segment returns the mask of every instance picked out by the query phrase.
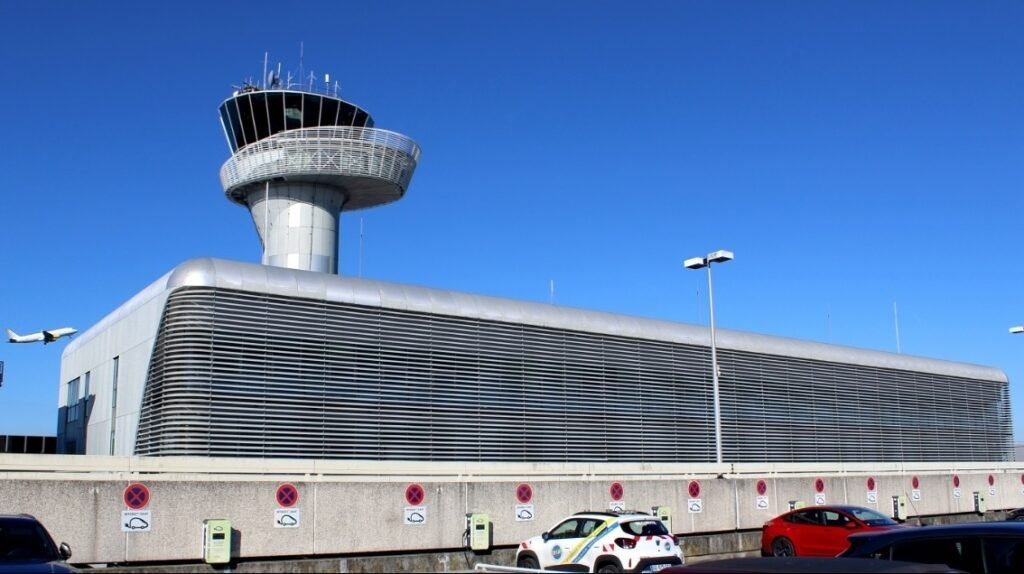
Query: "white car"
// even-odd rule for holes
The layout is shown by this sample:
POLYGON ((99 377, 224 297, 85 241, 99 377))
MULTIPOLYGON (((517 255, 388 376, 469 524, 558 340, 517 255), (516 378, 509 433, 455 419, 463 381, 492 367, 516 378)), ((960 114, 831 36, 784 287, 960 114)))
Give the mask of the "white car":
POLYGON ((521 543, 517 551, 516 564, 519 568, 604 573, 635 572, 655 572, 670 566, 684 564, 684 556, 677 538, 670 533, 659 518, 643 513, 580 512, 563 520, 546 532, 521 543))

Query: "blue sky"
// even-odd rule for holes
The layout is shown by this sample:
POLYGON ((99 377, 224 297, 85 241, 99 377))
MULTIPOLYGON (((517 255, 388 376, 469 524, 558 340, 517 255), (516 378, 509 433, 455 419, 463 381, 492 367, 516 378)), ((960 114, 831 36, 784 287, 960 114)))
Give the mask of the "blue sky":
MULTIPOLYGON (((1024 336, 1010 336, 1007 327, 1024 323, 1020 237, 1024 173, 1024 4, 1017 2, 749 2, 391 1, 363 2, 0 3, 6 130, 1 161, 0 326, 26 332, 68 325, 86 329, 176 264, 203 255, 259 262, 260 244, 248 212, 224 199, 217 172, 229 155, 216 110, 242 80, 260 78, 265 51, 286 70, 302 69, 340 81, 341 96, 370 110, 378 126, 414 137, 424 152, 407 197, 396 204, 343 216, 340 273, 358 274, 360 220, 364 229, 362 273, 370 278, 545 302, 553 279, 557 304, 706 325, 706 274, 682 269, 682 260, 718 249, 733 250, 737 259, 715 270, 716 324, 720 327, 895 352, 895 302, 902 353, 994 366, 1009 374, 1017 437, 1024 437, 1024 336)), ((61 343, 0 346, 7 373, 0 391, 0 434, 55 434, 61 343)))

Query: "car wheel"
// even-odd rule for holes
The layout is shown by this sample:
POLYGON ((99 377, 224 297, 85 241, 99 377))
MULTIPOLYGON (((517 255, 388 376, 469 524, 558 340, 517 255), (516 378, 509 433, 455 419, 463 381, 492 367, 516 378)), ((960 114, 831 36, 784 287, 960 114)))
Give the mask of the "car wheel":
POLYGON ((791 540, 785 537, 779 537, 772 541, 772 555, 777 557, 796 556, 795 548, 791 540))
POLYGON ((618 565, 614 563, 605 563, 597 570, 598 574, 619 574, 623 573, 622 568, 618 565))
POLYGON ((538 561, 535 558, 528 556, 520 558, 517 562, 517 567, 527 569, 539 570, 540 569, 538 561))

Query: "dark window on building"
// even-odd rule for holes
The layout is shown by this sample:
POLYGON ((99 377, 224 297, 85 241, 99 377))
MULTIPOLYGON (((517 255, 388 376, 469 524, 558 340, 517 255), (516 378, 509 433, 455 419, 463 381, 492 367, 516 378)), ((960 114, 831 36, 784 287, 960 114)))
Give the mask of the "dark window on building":
POLYGON ((322 98, 321 123, 322 126, 330 126, 337 125, 337 119, 340 107, 338 101, 330 98, 322 98))
POLYGON ((235 145, 234 152, 245 145, 244 135, 241 126, 241 121, 239 115, 237 104, 237 99, 231 99, 223 105, 227 113, 228 121, 227 127, 235 145))
POLYGON ((320 126, 320 112, 323 98, 315 95, 304 94, 303 119, 303 127, 307 128, 320 126))
POLYGON ((245 145, 253 143, 257 140, 254 122, 254 115, 250 98, 251 94, 236 98, 238 106, 241 127, 244 135, 244 141, 245 145))
POLYGON ((79 405, 79 388, 80 378, 76 378, 67 383, 67 394, 66 401, 67 411, 66 420, 68 423, 78 420, 80 414, 79 405))
POLYGON ((270 133, 275 134, 285 130, 285 125, 284 93, 279 92, 271 92, 267 94, 267 101, 270 125, 270 133))
POLYGON ((303 114, 302 110, 303 102, 302 94, 298 93, 285 93, 285 126, 288 130, 302 128, 302 124, 303 114))
POLYGON ((271 134, 270 127, 270 122, 268 114, 268 107, 265 93, 259 92, 250 94, 256 132, 256 141, 264 139, 271 134))

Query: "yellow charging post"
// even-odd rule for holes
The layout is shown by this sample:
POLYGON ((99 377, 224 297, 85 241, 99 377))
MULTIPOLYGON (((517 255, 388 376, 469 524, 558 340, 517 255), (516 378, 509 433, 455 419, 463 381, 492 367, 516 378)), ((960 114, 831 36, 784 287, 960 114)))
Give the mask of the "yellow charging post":
POLYGON ((226 519, 205 519, 203 523, 203 557, 205 562, 211 564, 226 564, 231 562, 231 521, 226 519))

